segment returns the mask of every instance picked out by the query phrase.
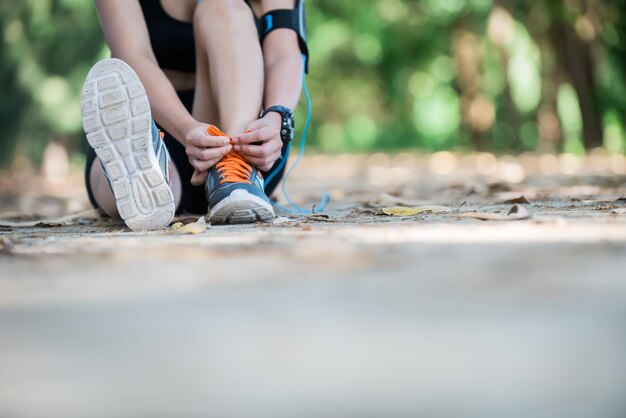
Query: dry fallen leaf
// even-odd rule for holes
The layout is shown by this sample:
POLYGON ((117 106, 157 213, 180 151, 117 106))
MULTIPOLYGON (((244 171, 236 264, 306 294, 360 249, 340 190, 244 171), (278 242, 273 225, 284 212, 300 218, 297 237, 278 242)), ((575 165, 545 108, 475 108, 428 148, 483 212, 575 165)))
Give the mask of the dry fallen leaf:
POLYGON ((524 206, 516 204, 510 208, 507 214, 509 217, 513 217, 517 219, 525 219, 530 217, 530 215, 528 211, 524 206))
POLYGON ((172 225, 171 229, 168 232, 176 234, 201 234, 207 231, 208 227, 204 215, 195 222, 189 223, 185 225, 181 222, 178 222, 172 225))
POLYGON ((382 210, 383 214, 391 216, 413 216, 424 213, 447 213, 452 211, 452 209, 444 206, 429 205, 427 206, 418 206, 410 207, 402 206, 384 207, 380 210, 382 210))
POLYGON ((459 217, 476 219, 486 221, 500 221, 521 220, 530 218, 530 214, 524 206, 518 205, 516 204, 510 208, 507 214, 500 213, 480 212, 467 212, 459 214, 459 217))
POLYGON ((187 216, 189 215, 182 217, 178 217, 178 220, 177 218, 176 223, 180 223, 184 225, 189 223, 193 223, 198 221, 198 220, 197 216, 187 216))
POLYGON ((520 196, 508 199, 507 199, 502 202, 504 204, 530 204, 531 202, 523 195, 518 195, 520 196))
POLYGON ((414 216, 424 212, 422 208, 416 207, 411 207, 396 206, 392 207, 382 207, 382 211, 385 215, 394 216, 406 217, 407 216, 414 216))

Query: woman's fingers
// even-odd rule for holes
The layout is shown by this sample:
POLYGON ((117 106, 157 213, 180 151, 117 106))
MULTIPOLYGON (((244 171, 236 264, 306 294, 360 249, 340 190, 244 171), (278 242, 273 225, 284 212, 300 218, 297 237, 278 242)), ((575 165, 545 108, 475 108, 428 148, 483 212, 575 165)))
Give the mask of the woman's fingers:
POLYGON ((266 142, 261 145, 235 145, 234 150, 242 155, 249 162, 253 164, 258 168, 265 171, 271 168, 275 161, 276 161, 281 157, 282 145, 282 141, 278 140, 275 140, 266 142))
POLYGON ((232 150, 232 146, 230 145, 213 148, 189 147, 185 150, 189 158, 193 158, 199 160, 212 160, 216 158, 220 158, 232 150))
POLYGON ((209 147, 220 147, 225 145, 230 144, 230 138, 222 136, 198 135, 194 135, 187 138, 187 143, 198 147, 208 148, 209 147))
POLYGON ((277 151, 279 152, 282 148, 282 142, 276 141, 265 142, 263 145, 235 145, 234 150, 247 157, 254 157, 263 158, 276 153, 277 151))
POLYGON ((261 146, 255 146, 251 145, 249 146, 234 146, 234 150, 244 156, 249 157, 263 158, 270 154, 269 150, 265 147, 261 146))
POLYGON ((220 161, 225 155, 233 150, 239 153, 249 162, 264 172, 269 170, 280 157, 283 145, 277 129, 273 127, 265 126, 232 139, 235 146, 231 145, 229 137, 204 135, 203 134, 191 135, 187 138, 186 152, 189 158, 190 164, 196 169, 190 182, 194 185, 202 185, 206 181, 208 170, 220 161))
POLYGON ((265 142, 279 136, 279 131, 271 127, 263 127, 263 128, 250 132, 239 135, 233 138, 233 144, 251 144, 259 142, 265 142))

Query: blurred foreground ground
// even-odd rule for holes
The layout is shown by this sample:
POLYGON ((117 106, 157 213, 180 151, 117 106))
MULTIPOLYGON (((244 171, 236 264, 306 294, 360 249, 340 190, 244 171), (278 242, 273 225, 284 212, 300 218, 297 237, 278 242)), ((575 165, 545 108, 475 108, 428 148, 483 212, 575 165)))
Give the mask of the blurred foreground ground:
MULTIPOLYGON (((626 417, 626 160, 596 153, 583 160, 572 156, 532 155, 497 159, 489 154, 463 156, 441 153, 433 155, 314 156, 307 158, 288 183, 293 200, 311 202, 328 190, 334 200, 325 215, 295 216, 283 213, 276 225, 211 227, 199 236, 168 232, 132 233, 119 223, 95 217, 86 200, 80 172, 48 160, 44 176, 34 176, 26 169, 0 177, 0 271, 0 417, 447 417, 626 417), (386 216, 382 209, 394 206, 420 207, 423 212, 407 217, 386 216), (497 221, 476 219, 495 212, 505 216, 516 201, 529 212, 497 221)), ((185 224, 198 217, 181 216, 185 224)))

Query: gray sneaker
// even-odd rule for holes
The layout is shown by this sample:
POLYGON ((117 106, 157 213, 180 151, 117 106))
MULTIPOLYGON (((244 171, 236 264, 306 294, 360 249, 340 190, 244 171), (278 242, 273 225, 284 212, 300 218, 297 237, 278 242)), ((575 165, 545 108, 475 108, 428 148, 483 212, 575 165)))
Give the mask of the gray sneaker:
POLYGON ((145 90, 136 73, 123 61, 116 59, 108 59, 98 62, 89 72, 82 91, 81 108, 84 129, 89 143, 101 161, 115 197, 119 214, 131 230, 152 230, 166 227, 172 221, 175 211, 175 206, 173 194, 169 186, 169 172, 170 156, 151 115, 149 103, 145 90))
POLYGON ((269 199, 264 192, 264 180, 259 170, 249 164, 239 155, 235 153, 229 153, 217 164, 209 170, 206 186, 207 197, 209 204, 209 217, 212 224, 232 224, 260 222, 270 222, 276 217, 269 199))

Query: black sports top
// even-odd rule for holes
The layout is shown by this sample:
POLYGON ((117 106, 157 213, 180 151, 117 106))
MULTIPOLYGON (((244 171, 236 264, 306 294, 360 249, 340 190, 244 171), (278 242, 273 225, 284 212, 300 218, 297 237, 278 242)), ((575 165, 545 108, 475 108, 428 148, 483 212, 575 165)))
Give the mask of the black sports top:
MULTIPOLYGON (((196 62, 194 33, 192 23, 182 21, 172 17, 163 9, 161 0, 139 0, 147 26, 152 47, 158 63, 161 68, 186 72, 196 72, 196 62)), ((256 15, 257 29, 260 23, 256 15)), ((249 4, 249 0, 245 1, 249 4)))
POLYGON ((139 0, 147 26, 152 47, 160 68, 189 72, 196 72, 195 42, 194 39, 193 27, 191 23, 178 20, 169 15, 163 8, 160 0, 139 0))

